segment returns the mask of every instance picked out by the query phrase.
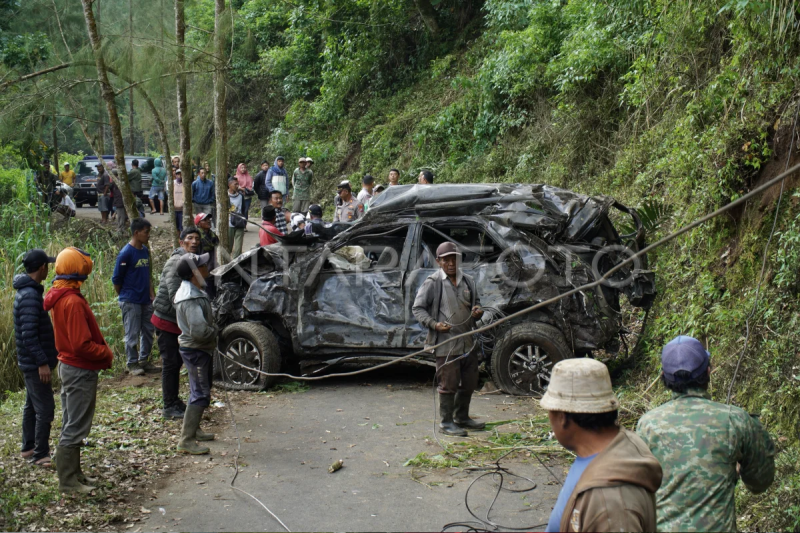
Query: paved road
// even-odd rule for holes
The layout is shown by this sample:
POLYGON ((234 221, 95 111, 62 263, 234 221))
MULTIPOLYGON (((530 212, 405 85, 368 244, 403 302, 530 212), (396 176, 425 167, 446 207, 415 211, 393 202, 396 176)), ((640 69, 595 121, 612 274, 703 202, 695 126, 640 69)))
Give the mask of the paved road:
MULTIPOLYGON (((397 369, 381 374, 317 382, 305 393, 234 393, 230 395, 241 439, 241 472, 235 485, 257 496, 294 531, 438 531, 447 523, 471 519, 464 505, 464 494, 470 482, 482 473, 452 469, 429 471, 403 466, 406 461, 420 453, 439 454, 442 449, 431 439, 433 419, 432 370, 425 368, 397 369), (328 466, 339 458, 344 460, 344 468, 333 474, 328 473, 328 466)), ((215 409, 213 429, 219 438, 210 444, 212 455, 181 459, 177 473, 166 480, 152 501, 143 504, 152 511, 142 529, 161 531, 276 531, 282 529, 255 501, 229 488, 236 443, 226 409, 215 409)), ((528 494, 502 493, 491 517, 505 526, 523 527, 546 523, 559 490, 543 468, 524 456, 502 463, 513 471, 537 481, 538 487, 528 494)), ((482 420, 509 420, 533 413, 537 408, 533 400, 488 393, 475 398, 472 411, 482 420)), ((477 514, 484 513, 496 490, 489 476, 477 483, 469 498, 477 514)), ((223 391, 216 390, 216 399, 226 401, 223 391)), ((520 480, 509 488, 521 488, 520 480)), ((555 470, 563 476, 563 467, 555 470)))

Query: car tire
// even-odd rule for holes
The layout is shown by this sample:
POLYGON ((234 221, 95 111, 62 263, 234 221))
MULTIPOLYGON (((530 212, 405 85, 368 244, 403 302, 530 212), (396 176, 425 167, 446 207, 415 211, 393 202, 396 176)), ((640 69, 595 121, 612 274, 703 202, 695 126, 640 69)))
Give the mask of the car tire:
POLYGON ((96 207, 97 205, 97 201, 89 201, 88 204, 92 207, 96 207))
POLYGON ((535 322, 516 325, 507 330, 496 342, 491 359, 491 374, 496 387, 509 394, 540 397, 546 391, 552 368, 557 362, 574 356, 560 330, 550 325, 535 322))
POLYGON ((76 202, 76 207, 78 208, 82 208, 83 206, 83 202, 76 202))
POLYGON ((219 377, 218 385, 229 390, 263 390, 274 384, 277 378, 250 371, 229 360, 231 358, 248 367, 257 369, 262 372, 275 373, 279 372, 281 367, 281 357, 278 343, 273 333, 263 325, 252 322, 241 322, 231 324, 223 330, 221 337, 222 354, 216 356, 215 372, 219 377))

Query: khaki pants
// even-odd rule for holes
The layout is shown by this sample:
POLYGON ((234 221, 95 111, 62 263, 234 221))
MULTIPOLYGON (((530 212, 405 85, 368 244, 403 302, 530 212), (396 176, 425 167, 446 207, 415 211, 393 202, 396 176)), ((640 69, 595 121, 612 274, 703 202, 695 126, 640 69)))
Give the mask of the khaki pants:
POLYGON ((122 208, 117 208, 116 215, 117 213, 117 225, 118 231, 124 233, 128 233, 129 229, 129 219, 126 211, 124 207, 120 207, 122 208))
POLYGON ((98 379, 98 371, 87 370, 71 366, 61 362, 58 367, 59 375, 61 382, 62 422, 62 430, 58 446, 73 447, 80 446, 83 440, 89 435, 95 410, 98 379))
POLYGON ((294 199, 293 202, 293 212, 300 213, 305 216, 310 206, 310 200, 298 200, 294 199))
POLYGON ((237 228, 229 227, 228 230, 229 242, 232 248, 231 251, 232 258, 235 258, 241 255, 243 243, 243 238, 244 228, 237 228))

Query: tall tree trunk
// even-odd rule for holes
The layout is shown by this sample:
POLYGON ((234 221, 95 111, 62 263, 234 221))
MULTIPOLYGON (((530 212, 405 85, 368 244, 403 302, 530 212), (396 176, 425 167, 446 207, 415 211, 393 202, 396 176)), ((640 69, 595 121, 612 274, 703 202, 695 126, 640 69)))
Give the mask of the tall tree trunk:
POLYGON ((57 124, 55 112, 55 106, 52 113, 52 126, 53 148, 53 161, 56 171, 56 176, 58 176, 60 172, 59 167, 59 156, 58 139, 57 124))
MULTIPOLYGON (((97 118, 98 126, 98 135, 97 146, 100 154, 105 155, 106 151, 104 146, 105 140, 105 132, 104 119, 101 107, 97 106, 97 110, 98 114, 97 118)), ((98 25, 100 22, 101 11, 100 8, 100 0, 97 0, 97 16, 96 20, 98 25)), ((103 100, 102 91, 102 86, 99 89, 99 100, 103 100)), ((98 32, 98 40, 99 38, 99 30, 98 32)))
POLYGON ((226 66, 223 62, 226 52, 225 39, 223 33, 225 5, 225 0, 215 0, 215 19, 214 52, 220 62, 215 70, 213 87, 214 95, 214 118, 216 170, 216 181, 215 185, 216 197, 217 226, 220 242, 218 249, 218 264, 225 264, 230 253, 232 243, 228 240, 228 221, 229 203, 227 189, 228 152, 227 147, 228 138, 227 125, 226 96, 226 81, 225 70, 226 66))
POLYGON ((189 125, 189 115, 187 109, 185 54, 185 15, 184 0, 175 0, 176 37, 177 49, 178 74, 176 79, 179 128, 179 135, 182 181, 184 198, 183 215, 183 222, 184 228, 193 225, 192 193, 191 187, 192 183, 192 168, 190 152, 191 147, 189 125))
POLYGON ((122 131, 115 100, 115 92, 109 80, 104 59, 102 53, 102 46, 92 8, 92 0, 82 0, 84 14, 99 81, 109 117, 116 161, 120 177, 117 184, 122 194, 126 212, 131 220, 138 216, 134 197, 129 186, 125 162, 122 131))
MULTIPOLYGON (((135 154, 134 105, 134 90, 132 87, 129 91, 129 152, 131 155, 135 154)), ((133 0, 129 0, 129 44, 128 67, 128 74, 133 75, 133 32, 134 28, 133 19, 133 0)))

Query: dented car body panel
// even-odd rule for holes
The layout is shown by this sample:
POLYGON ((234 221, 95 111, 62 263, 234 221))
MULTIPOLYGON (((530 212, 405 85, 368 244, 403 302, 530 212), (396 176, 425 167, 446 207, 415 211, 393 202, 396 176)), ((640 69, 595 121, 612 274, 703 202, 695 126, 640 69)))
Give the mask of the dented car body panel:
MULTIPOLYGON (((635 212, 606 196, 590 197, 545 185, 472 185, 393 186, 376 198, 363 218, 325 244, 290 233, 277 244, 252 250, 212 272, 217 277, 218 294, 213 306, 221 326, 237 321, 256 321, 268 326, 285 344, 287 354, 302 359, 325 359, 345 355, 379 355, 400 356, 423 346, 426 333, 410 313, 414 298, 423 281, 438 269, 434 256, 437 245, 451 240, 462 250, 462 270, 475 278, 483 306, 509 314, 591 282, 644 246, 644 234, 635 212), (612 209, 632 218, 637 229, 632 235, 620 236, 608 216, 612 209)), ((649 308, 655 295, 654 276, 642 261, 613 275, 612 284, 579 293, 526 315, 522 320, 546 323, 558 328, 575 354, 600 349, 616 350, 620 328, 619 295, 623 292, 634 306, 649 308)))

